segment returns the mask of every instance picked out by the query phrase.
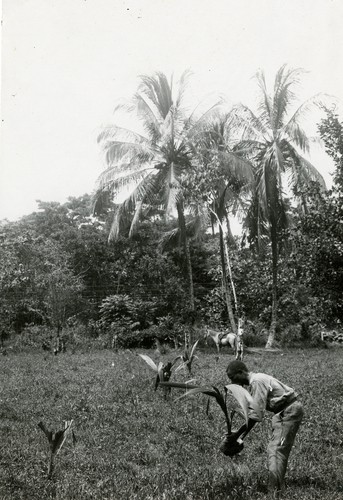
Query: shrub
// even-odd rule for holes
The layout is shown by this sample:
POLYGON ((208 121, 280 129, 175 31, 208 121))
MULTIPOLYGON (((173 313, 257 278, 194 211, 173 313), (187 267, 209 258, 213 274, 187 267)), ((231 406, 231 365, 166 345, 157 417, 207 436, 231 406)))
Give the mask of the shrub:
POLYGON ((56 331, 46 326, 29 324, 25 327, 20 334, 16 334, 14 337, 14 342, 13 346, 20 349, 33 348, 41 349, 43 345, 47 347, 52 348, 53 343, 56 335, 56 331))
POLYGON ((129 325, 136 324, 137 329, 145 329, 153 323, 156 307, 155 303, 152 301, 146 301, 141 299, 133 298, 126 294, 120 295, 117 294, 106 297, 102 302, 100 309, 100 322, 105 327, 109 327, 113 323, 119 322, 124 323, 129 323, 129 325))
POLYGON ((264 347, 266 343, 267 339, 267 332, 263 325, 259 323, 255 323, 247 322, 244 327, 244 344, 248 347, 264 347))
POLYGON ((281 345, 287 347, 324 347, 325 343, 321 340, 320 335, 314 328, 309 328, 303 324, 296 324, 290 325, 282 330, 278 335, 278 339, 281 345))

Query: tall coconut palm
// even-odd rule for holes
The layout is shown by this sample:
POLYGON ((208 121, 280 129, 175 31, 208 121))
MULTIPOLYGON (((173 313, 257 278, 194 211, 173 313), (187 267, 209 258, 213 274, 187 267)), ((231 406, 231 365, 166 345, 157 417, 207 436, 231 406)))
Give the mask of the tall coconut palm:
POLYGON ((138 90, 130 104, 122 107, 125 111, 134 111, 144 130, 142 134, 114 125, 105 128, 97 140, 103 149, 108 167, 98 178, 95 199, 95 212, 100 205, 104 193, 111 192, 114 197, 120 193, 125 195, 124 201, 116 204, 116 210, 109 236, 109 240, 117 238, 124 226, 128 224, 130 237, 137 229, 138 223, 153 207, 158 207, 166 214, 176 213, 179 225, 180 241, 184 251, 189 282, 190 308, 194 312, 194 302, 193 281, 189 247, 186 230, 185 203, 180 182, 180 178, 191 165, 194 152, 194 139, 213 107, 209 109, 197 119, 194 112, 188 115, 183 107, 183 98, 188 75, 186 71, 181 78, 176 92, 174 92, 173 81, 168 79, 162 72, 151 76, 142 76, 138 90))
POLYGON ((302 154, 309 152, 310 141, 300 124, 300 120, 307 111, 319 100, 319 96, 315 96, 304 103, 289 117, 289 108, 295 101, 294 85, 298 83, 302 69, 288 69, 285 64, 278 71, 275 78, 273 93, 269 94, 263 72, 259 71, 256 75, 260 93, 260 99, 258 103, 258 113, 254 114, 250 109, 243 105, 237 106, 237 117, 240 124, 243 128, 243 137, 242 144, 250 147, 257 165, 256 177, 257 183, 256 194, 260 207, 257 212, 260 218, 268 221, 272 255, 272 305, 271 322, 266 347, 271 347, 274 341, 277 319, 277 288, 279 245, 280 232, 287 222, 287 216, 284 203, 284 181, 286 173, 290 186, 295 187, 315 180, 325 187, 324 179, 315 168, 302 154))
POLYGON ((206 197, 211 218, 212 224, 218 224, 223 288, 231 330, 235 333, 237 329, 234 317, 234 312, 238 315, 238 307, 234 283, 232 277, 229 253, 225 235, 225 222, 227 227, 227 234, 231 234, 230 228, 229 215, 237 211, 245 194, 251 187, 253 183, 253 169, 251 163, 244 158, 241 151, 235 151, 232 147, 235 132, 230 113, 222 114, 218 113, 216 117, 210 121, 205 133, 201 136, 200 151, 200 164, 205 171, 206 185, 206 197), (234 307, 231 305, 233 297, 234 307))

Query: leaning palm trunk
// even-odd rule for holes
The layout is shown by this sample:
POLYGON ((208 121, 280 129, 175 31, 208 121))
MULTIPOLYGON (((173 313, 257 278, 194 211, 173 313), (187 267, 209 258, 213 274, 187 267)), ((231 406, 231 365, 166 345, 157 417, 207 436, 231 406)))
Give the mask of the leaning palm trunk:
POLYGON ((224 292, 227 310, 230 323, 232 331, 236 334, 236 326, 233 311, 230 290, 228 284, 226 273, 226 266, 224 252, 224 248, 225 242, 223 233, 221 225, 219 229, 220 233, 220 253, 221 257, 222 275, 223 290, 224 292))
POLYGON ((227 233, 227 237, 229 244, 234 245, 232 246, 236 247, 236 243, 231 229, 230 221, 227 215, 226 216, 226 223, 227 233))
POLYGON ((224 237, 224 233, 222 224, 216 212, 210 208, 211 213, 215 216, 219 226, 220 244, 220 250, 222 271, 223 283, 228 315, 233 332, 237 334, 237 328, 235 322, 233 310, 232 305, 231 296, 228 285, 227 281, 226 272, 226 268, 227 268, 230 280, 231 288, 233 296, 236 312, 238 308, 237 299, 235 288, 232 275, 229 254, 226 242, 224 237))

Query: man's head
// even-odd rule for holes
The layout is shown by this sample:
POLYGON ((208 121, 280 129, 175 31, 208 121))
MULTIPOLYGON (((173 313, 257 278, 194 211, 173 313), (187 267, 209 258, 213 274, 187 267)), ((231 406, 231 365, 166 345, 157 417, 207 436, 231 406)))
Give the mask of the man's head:
POLYGON ((226 372, 228 377, 231 381, 234 384, 241 385, 241 386, 245 385, 249 385, 249 371, 246 365, 241 361, 236 360, 231 362, 230 362, 227 368, 226 372))

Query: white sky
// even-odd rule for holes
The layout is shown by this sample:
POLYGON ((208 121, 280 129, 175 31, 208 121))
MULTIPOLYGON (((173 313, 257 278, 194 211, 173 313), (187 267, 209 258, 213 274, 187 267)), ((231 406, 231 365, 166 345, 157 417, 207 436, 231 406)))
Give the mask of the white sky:
MULTIPOLYGON (((79 196, 93 191, 96 179, 104 166, 96 138, 101 126, 113 120, 112 110, 119 99, 131 96, 136 89, 139 75, 160 71, 178 76, 187 68, 194 73, 189 84, 195 100, 210 93, 223 94, 232 102, 241 101, 253 107, 255 100, 256 83, 251 79, 260 66, 271 78, 282 64, 306 69, 298 95, 303 100, 319 92, 335 95, 343 102, 343 29, 343 0, 2 0, 1 157, 0 184, 0 218, 14 219, 37 209, 36 200, 65 202, 68 196, 79 196)), ((332 165, 327 156, 318 149, 311 159, 328 180, 332 165)))

